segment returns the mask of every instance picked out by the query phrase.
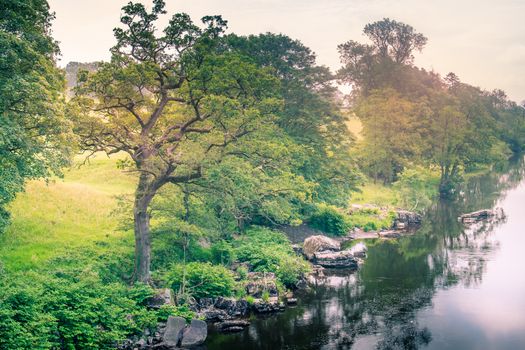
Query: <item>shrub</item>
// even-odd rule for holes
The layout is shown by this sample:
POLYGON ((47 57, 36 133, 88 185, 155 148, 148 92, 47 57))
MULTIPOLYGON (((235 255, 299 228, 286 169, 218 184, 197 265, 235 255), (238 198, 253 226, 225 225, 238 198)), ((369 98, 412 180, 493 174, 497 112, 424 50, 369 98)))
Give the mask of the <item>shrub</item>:
POLYGON ((300 257, 295 254, 288 239, 284 233, 260 227, 253 227, 248 230, 244 236, 235 241, 235 251, 239 261, 248 263, 251 267, 253 271, 264 272, 271 272, 275 273, 280 282, 291 288, 298 280, 300 276, 309 271, 309 265, 300 257))
POLYGON ((119 283, 103 284, 97 274, 91 271, 71 271, 56 273, 31 273, 14 275, 0 280, 0 349, 114 349, 118 342, 140 333, 143 329, 152 327, 156 324, 157 316, 153 311, 147 311, 142 305, 144 295, 150 293, 142 286, 131 288, 119 283))
POLYGON ((371 221, 369 222, 367 222, 363 227, 363 229, 365 232, 374 231, 378 230, 378 226, 375 222, 371 221))
POLYGON ((340 212, 336 207, 324 204, 318 205, 316 210, 309 220, 310 226, 332 235, 339 236, 345 235, 352 226, 352 225, 348 216, 340 212))
POLYGON ((185 265, 181 264, 177 264, 170 270, 168 278, 171 288, 175 291, 181 291, 183 283, 184 267, 186 278, 186 293, 196 298, 227 296, 232 296, 235 284, 233 273, 222 265, 212 265, 211 263, 193 262, 185 265))
POLYGON ((195 317, 195 313, 189 309, 188 305, 177 305, 179 306, 171 305, 163 305, 157 312, 157 317, 159 321, 165 322, 169 316, 176 316, 184 318, 188 323, 195 317))

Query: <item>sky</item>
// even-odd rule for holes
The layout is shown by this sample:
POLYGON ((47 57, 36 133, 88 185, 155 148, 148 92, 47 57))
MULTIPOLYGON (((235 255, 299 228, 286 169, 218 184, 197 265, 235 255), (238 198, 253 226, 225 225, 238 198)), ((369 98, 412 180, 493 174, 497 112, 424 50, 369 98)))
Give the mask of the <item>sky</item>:
MULTIPOLYGON (((187 12, 196 21, 206 15, 221 14, 228 22, 229 32, 245 35, 266 32, 282 33, 299 40, 316 52, 319 63, 328 66, 335 72, 340 66, 336 45, 351 40, 367 42, 361 31, 367 23, 374 22, 386 17, 409 24, 428 38, 428 43, 422 53, 416 55, 415 65, 446 75, 449 71, 456 73, 462 81, 489 90, 497 88, 503 89, 511 99, 517 102, 525 100, 525 0, 313 0, 166 0, 168 13, 159 26, 167 22, 169 15, 178 12, 187 12)), ((64 66, 70 61, 89 62, 109 59, 109 49, 115 42, 112 29, 119 25, 120 8, 129 0, 48 0, 56 16, 53 26, 53 37, 60 42, 62 56, 59 65, 64 66)), ((151 5, 151 0, 142 0, 147 5, 151 5)))

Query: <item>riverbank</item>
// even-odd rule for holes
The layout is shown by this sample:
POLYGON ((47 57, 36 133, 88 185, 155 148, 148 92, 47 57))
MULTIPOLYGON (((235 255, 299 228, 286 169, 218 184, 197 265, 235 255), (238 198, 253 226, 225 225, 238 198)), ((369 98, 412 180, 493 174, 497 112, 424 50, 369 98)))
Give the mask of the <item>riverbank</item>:
POLYGON ((523 323, 519 317, 509 324, 508 318, 514 310, 520 309, 523 302, 523 279, 518 264, 522 238, 523 216, 519 214, 524 201, 523 166, 517 166, 498 173, 483 174, 465 184, 460 201, 437 200, 429 209, 417 233, 405 235, 397 239, 369 240, 366 262, 356 271, 344 269, 324 269, 323 276, 311 281, 314 287, 297 292, 297 305, 282 312, 263 317, 253 318, 249 327, 240 333, 224 334, 212 331, 206 343, 207 350, 231 350, 297 347, 307 349, 346 349, 395 348, 401 344, 407 344, 413 348, 448 349, 478 349, 489 343, 494 348, 510 348, 523 342, 523 323), (507 219, 482 220, 471 223, 459 221, 461 215, 502 206, 507 219), (494 334, 497 339, 488 339, 485 334, 494 334), (508 295, 513 297, 503 298, 497 296, 508 295))

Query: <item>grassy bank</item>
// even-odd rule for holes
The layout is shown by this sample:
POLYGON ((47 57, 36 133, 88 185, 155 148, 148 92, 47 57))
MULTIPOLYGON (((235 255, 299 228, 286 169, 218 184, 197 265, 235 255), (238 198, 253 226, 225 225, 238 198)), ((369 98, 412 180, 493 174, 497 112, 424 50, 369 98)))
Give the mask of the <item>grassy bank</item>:
POLYGON ((100 157, 79 168, 75 167, 66 171, 64 179, 56 179, 48 183, 41 181, 32 181, 27 184, 25 192, 19 194, 11 205, 12 223, 5 234, 0 235, 0 258, 7 270, 23 270, 40 266, 53 257, 72 250, 91 245, 97 241, 109 241, 122 238, 127 234, 116 231, 117 219, 111 215, 117 204, 116 196, 134 192, 134 179, 116 168, 117 157, 111 159, 100 157))

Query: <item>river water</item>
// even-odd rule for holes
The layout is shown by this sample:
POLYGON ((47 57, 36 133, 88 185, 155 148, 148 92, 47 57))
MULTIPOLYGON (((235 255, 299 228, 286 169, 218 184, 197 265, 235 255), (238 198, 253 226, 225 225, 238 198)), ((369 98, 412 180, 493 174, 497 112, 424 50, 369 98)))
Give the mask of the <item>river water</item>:
POLYGON ((368 256, 365 263, 357 272, 339 271, 330 274, 311 289, 300 294, 298 306, 287 308, 284 312, 264 317, 253 317, 251 325, 242 332, 234 334, 211 333, 206 343, 207 350, 311 349, 525 349, 525 167, 522 158, 510 163, 500 171, 472 178, 465 184, 460 199, 453 201, 437 201, 425 217, 424 223, 416 234, 391 241, 368 242, 368 256), (474 210, 501 207, 507 215, 505 219, 479 223, 466 227, 458 222, 457 216, 474 210))

